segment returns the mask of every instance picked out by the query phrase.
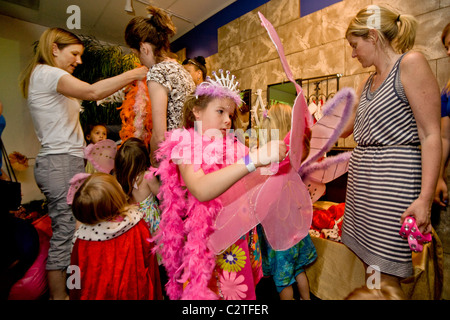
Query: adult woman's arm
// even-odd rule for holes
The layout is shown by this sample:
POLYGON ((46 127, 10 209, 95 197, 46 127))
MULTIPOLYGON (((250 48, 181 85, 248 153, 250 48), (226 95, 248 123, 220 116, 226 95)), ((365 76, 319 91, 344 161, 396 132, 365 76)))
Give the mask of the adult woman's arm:
POLYGON ((442 151, 441 164, 439 176, 436 189, 435 197, 434 201, 442 206, 448 206, 448 191, 446 175, 446 171, 448 164, 449 160, 450 146, 450 116, 446 116, 441 118, 441 135, 442 151))
POLYGON ((82 100, 87 100, 94 101, 106 98, 135 80, 139 80, 144 79, 148 71, 147 67, 143 66, 125 72, 119 75, 90 84, 79 79, 69 74, 61 77, 58 82, 57 89, 58 92, 66 96, 82 100))
POLYGON ((431 207, 433 201, 440 168, 441 154, 440 115, 440 96, 438 84, 425 57, 420 52, 410 52, 403 59, 400 65, 400 71, 401 81, 404 87, 406 95, 413 111, 418 128, 419 138, 421 143, 422 163, 422 174, 421 191, 419 196, 403 214, 401 217, 401 223, 408 216, 414 216, 417 224, 422 233, 427 233, 431 232, 431 225, 430 221, 431 207))
POLYGON ((354 120, 355 122, 357 108, 359 104, 361 95, 365 84, 367 81, 368 77, 367 76, 366 80, 361 83, 358 87, 355 93, 356 93, 356 98, 353 106, 351 115, 341 134, 340 138, 346 138, 352 134, 353 133, 354 125, 354 120))

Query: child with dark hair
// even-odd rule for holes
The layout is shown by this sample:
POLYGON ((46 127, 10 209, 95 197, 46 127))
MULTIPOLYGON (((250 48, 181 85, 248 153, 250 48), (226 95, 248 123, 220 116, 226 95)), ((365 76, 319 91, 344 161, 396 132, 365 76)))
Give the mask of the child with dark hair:
MULTIPOLYGON (((86 131, 85 129, 85 134, 86 140, 88 144, 95 144, 99 142, 100 141, 107 139, 108 130, 107 129, 105 125, 101 124, 88 124, 86 131)), ((97 171, 89 160, 87 160, 85 169, 87 173, 93 173, 97 171)))
POLYGON ((205 81, 207 76, 207 71, 205 58, 202 56, 198 56, 194 58, 188 58, 184 60, 182 64, 185 69, 190 73, 193 79, 196 86, 205 81))

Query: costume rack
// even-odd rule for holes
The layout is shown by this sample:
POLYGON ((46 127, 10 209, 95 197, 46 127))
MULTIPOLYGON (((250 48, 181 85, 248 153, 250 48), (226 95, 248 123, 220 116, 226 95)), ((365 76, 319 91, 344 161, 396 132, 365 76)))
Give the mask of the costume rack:
POLYGON ((305 98, 308 104, 313 103, 318 104, 321 100, 323 104, 324 103, 334 96, 339 89, 339 81, 343 74, 334 74, 330 75, 301 79, 297 80, 300 85, 304 90, 305 98))

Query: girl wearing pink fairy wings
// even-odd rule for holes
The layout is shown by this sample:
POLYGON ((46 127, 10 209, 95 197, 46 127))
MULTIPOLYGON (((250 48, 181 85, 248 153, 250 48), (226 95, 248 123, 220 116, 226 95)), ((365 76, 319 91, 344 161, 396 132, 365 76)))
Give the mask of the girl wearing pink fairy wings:
POLYGON ((170 299, 198 299, 202 300, 219 299, 256 299, 255 287, 262 275, 260 254, 256 232, 247 232, 226 249, 217 254, 207 242, 214 231, 215 220, 223 205, 219 197, 246 175, 262 165, 278 162, 286 157, 286 146, 284 142, 276 140, 250 152, 229 132, 236 107, 242 103, 233 77, 222 75, 220 78, 216 76, 216 81, 209 79, 197 87, 195 94, 187 99, 183 112, 183 129, 177 129, 166 134, 166 139, 159 147, 156 158, 162 162, 156 172, 161 178, 160 196, 162 213, 158 232, 155 237, 169 279, 166 285, 166 292, 170 299))

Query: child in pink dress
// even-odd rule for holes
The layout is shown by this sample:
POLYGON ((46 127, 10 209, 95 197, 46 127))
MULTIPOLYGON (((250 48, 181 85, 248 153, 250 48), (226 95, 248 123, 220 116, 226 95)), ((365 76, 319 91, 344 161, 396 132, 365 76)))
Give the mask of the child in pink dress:
POLYGON ((224 299, 256 300, 255 287, 262 275, 257 233, 250 231, 242 236, 220 254, 216 255, 208 245, 208 240, 214 231, 214 222, 223 205, 218 197, 246 175, 264 164, 281 161, 285 156, 286 148, 284 142, 275 140, 257 150, 249 151, 229 131, 237 107, 241 102, 239 94, 230 82, 217 82, 209 80, 197 86, 195 94, 187 99, 183 112, 183 129, 177 129, 167 133, 166 138, 157 151, 157 157, 161 162, 156 172, 161 178, 160 195, 162 212, 159 232, 155 235, 169 279, 165 289, 170 299, 197 299, 201 300, 224 299))

